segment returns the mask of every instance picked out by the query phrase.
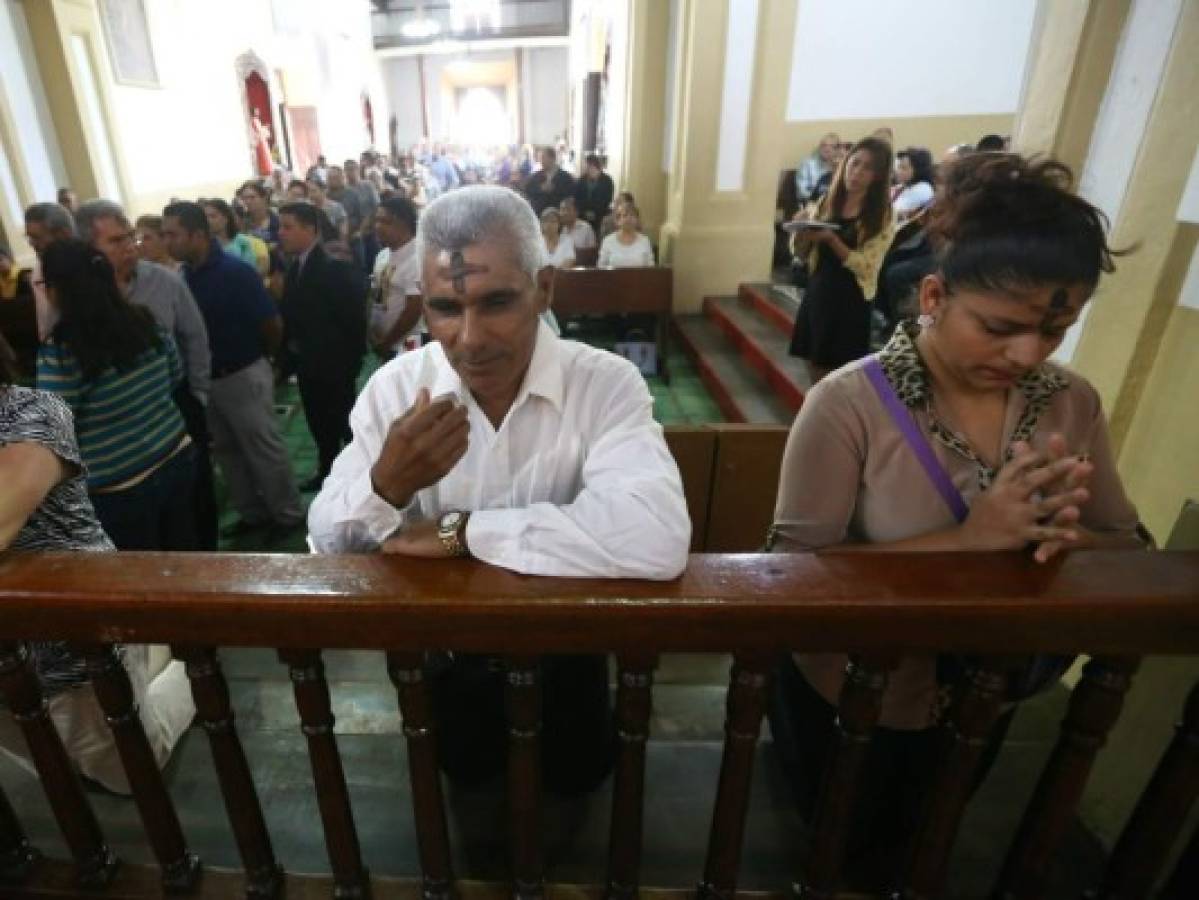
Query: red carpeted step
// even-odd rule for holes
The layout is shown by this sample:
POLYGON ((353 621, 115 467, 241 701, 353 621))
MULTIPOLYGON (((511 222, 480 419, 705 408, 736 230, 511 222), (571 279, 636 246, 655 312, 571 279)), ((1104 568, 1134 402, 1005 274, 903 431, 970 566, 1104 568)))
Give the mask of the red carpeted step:
POLYGON ((742 301, 750 304, 787 338, 791 336, 799 303, 799 290, 789 286, 777 286, 766 283, 744 283, 739 286, 738 296, 742 301))
POLYGON ((704 383, 728 421, 761 424, 789 424, 793 415, 774 390, 739 357, 737 349, 723 336, 719 328, 705 315, 680 315, 673 319, 675 336, 696 367, 704 383))
POLYGON ((769 319, 761 313, 759 308, 753 301, 739 298, 707 298, 704 302, 705 315, 719 327, 748 364, 767 382, 790 412, 796 412, 802 404, 804 394, 810 385, 804 362, 789 355, 789 331, 786 335, 769 319))

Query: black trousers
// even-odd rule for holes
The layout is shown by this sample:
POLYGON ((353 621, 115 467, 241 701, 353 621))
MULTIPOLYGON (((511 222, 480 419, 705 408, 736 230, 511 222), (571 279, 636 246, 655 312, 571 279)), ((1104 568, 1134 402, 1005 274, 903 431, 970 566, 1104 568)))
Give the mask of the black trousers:
POLYGON ((334 372, 330 373, 315 371, 315 364, 301 363, 298 374, 298 385, 302 404, 310 432, 317 447, 319 463, 319 473, 322 477, 328 474, 341 448, 352 440, 349 417, 356 398, 356 379, 358 366, 354 366, 352 372, 334 372))
MULTIPOLYGON (((615 753, 615 734, 609 696, 607 658, 603 656, 546 656, 540 660, 542 699, 541 758, 544 784, 549 791, 569 795, 585 794, 599 786, 612 769, 615 753)), ((464 785, 476 785, 500 775, 506 769, 508 741, 504 699, 506 675, 502 661, 493 657, 461 655, 433 668, 432 683, 435 701, 439 763, 449 779, 464 785)))
MULTIPOLYGON (((936 727, 915 731, 875 728, 854 799, 845 869, 848 888, 859 890, 884 890, 895 886, 908 857, 909 842, 919 825, 925 801, 935 781, 945 733, 936 727)), ((774 745, 793 789, 800 814, 811 824, 819 796, 821 780, 836 745, 836 709, 808 683, 789 655, 779 664, 771 691, 769 717, 774 745)), ((997 758, 1015 710, 1003 713, 993 728, 975 774, 971 792, 981 784, 997 758)))
POLYGON ((195 518, 196 549, 203 551, 217 551, 219 511, 215 493, 215 486, 211 452, 211 438, 208 428, 206 410, 190 391, 186 379, 173 395, 184 421, 186 430, 191 438, 195 449, 195 471, 193 487, 193 510, 195 518))

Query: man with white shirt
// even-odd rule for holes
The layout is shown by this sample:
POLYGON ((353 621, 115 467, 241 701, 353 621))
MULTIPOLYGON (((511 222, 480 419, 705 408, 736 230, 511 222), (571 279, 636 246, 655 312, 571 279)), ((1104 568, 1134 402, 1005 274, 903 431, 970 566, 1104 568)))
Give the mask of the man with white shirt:
POLYGON ((575 197, 567 197, 562 200, 559 208, 562 233, 570 238, 573 245, 576 249, 589 249, 597 247, 597 241, 595 233, 590 224, 579 218, 575 197))
MULTIPOLYGON (((468 556, 525 574, 670 579, 683 572, 690 539, 690 525, 677 467, 652 416, 652 398, 636 367, 618 356, 556 337, 539 316, 547 307, 552 270, 545 265, 538 220, 520 196, 503 187, 473 186, 442 196, 425 209, 418 232, 426 326, 435 342, 401 355, 374 373, 350 416, 354 440, 339 456, 308 514, 312 546, 319 552, 374 551, 430 558, 468 556)), ((566 792, 590 791, 610 769, 614 744, 608 699, 606 659, 599 657, 551 657, 544 660, 543 755, 547 787, 566 792)), ((458 656, 434 678, 442 766, 454 779, 473 783, 504 771, 503 675, 493 660, 458 656)))
POLYGON ((389 359, 397 353, 422 346, 424 329, 421 314, 420 262, 416 250, 417 209, 408 198, 394 197, 381 202, 374 215, 374 234, 383 248, 375 259, 372 281, 373 303, 369 336, 372 347, 380 356, 389 359))

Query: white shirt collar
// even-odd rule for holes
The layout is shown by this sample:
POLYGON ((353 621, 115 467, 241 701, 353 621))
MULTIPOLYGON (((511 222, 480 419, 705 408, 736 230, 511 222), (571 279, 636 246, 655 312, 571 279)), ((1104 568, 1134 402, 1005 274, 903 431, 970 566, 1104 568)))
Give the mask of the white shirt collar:
MULTIPOLYGON (((539 318, 535 347, 522 385, 509 411, 519 408, 530 395, 538 396, 550 402, 560 413, 563 409, 564 391, 562 364, 559 352, 560 339, 545 321, 539 318)), ((474 402, 469 392, 452 366, 441 347, 437 344, 438 366, 437 378, 431 391, 431 399, 452 392, 464 402, 474 402)))

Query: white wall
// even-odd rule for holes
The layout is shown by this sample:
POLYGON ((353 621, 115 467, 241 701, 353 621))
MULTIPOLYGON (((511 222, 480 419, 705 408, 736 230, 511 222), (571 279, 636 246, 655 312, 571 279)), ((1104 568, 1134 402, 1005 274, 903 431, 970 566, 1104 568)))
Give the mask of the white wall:
POLYGON ((386 146, 388 109, 373 51, 366 0, 296 0, 307 14, 298 21, 290 15, 295 3, 283 7, 268 0, 144 0, 161 88, 145 88, 115 84, 107 58, 103 60, 115 122, 112 133, 124 159, 135 213, 139 194, 157 203, 165 192, 191 197, 193 187, 233 184, 255 174, 243 98, 244 88, 234 64, 247 50, 256 53, 268 67, 277 129, 279 102, 316 107, 322 151, 333 161, 356 156, 369 144, 362 114, 361 94, 365 89, 372 98, 377 144, 386 146), (279 70, 285 74, 287 97, 274 76, 279 70))
POLYGON ((30 51, 31 41, 22 5, 12 0, 0 2, 0 91, 17 127, 11 138, 31 182, 32 195, 25 197, 17 197, 13 173, 15 162, 9 159, 5 167, 9 174, 5 180, 11 184, 17 204, 21 206, 40 201, 54 201, 58 186, 66 183, 65 170, 40 77, 30 51))
POLYGON ((1030 45, 1037 0, 1007 0, 993 3, 980 0, 904 0, 898 3, 875 0, 803 0, 799 5, 787 114, 788 121, 829 120, 1013 113, 1017 108, 1026 58, 1030 45))
POLYGON ((429 135, 423 134, 418 65, 416 56, 388 57, 381 62, 382 76, 390 106, 397 116, 398 139, 401 146, 410 146, 425 136, 435 140, 449 139, 450 110, 443 108, 442 75, 446 67, 460 61, 483 63, 508 63, 516 71, 516 55, 521 53, 521 99, 526 143, 548 143, 557 135, 565 135, 567 122, 567 80, 568 50, 564 47, 528 47, 524 48, 447 54, 428 53, 423 55, 426 95, 429 107, 429 135))

